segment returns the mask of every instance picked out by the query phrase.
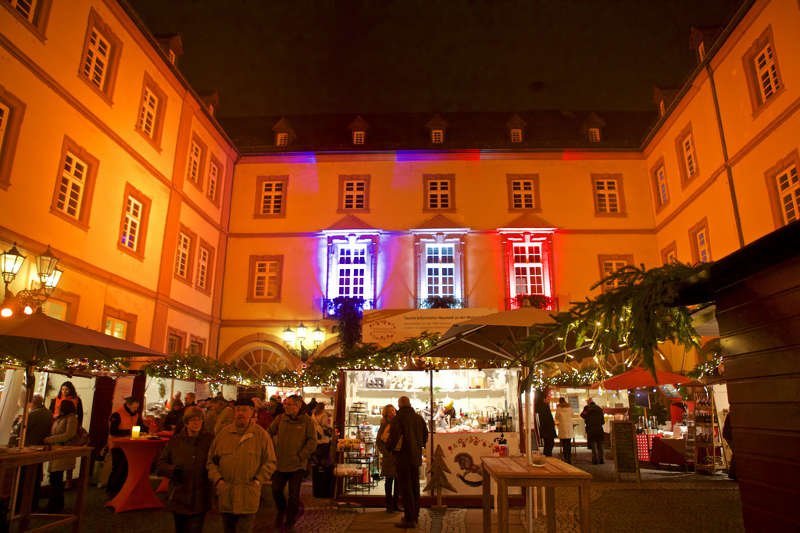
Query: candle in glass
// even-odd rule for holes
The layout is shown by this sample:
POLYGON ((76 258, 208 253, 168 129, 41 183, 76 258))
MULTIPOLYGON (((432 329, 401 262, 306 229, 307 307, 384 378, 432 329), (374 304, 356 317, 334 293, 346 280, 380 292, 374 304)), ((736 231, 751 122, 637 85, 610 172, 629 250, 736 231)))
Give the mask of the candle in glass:
POLYGON ((140 426, 133 426, 131 432, 131 438, 135 439, 139 438, 141 429, 140 426))

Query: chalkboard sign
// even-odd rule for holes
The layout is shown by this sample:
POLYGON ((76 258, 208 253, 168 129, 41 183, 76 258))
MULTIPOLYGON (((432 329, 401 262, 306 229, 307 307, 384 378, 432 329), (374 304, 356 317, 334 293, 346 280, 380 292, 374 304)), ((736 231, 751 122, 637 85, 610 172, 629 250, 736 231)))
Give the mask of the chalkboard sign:
POLYGON ((635 427, 632 421, 612 421, 612 440, 614 449, 615 461, 615 465, 618 481, 621 473, 634 473, 640 481, 635 427))

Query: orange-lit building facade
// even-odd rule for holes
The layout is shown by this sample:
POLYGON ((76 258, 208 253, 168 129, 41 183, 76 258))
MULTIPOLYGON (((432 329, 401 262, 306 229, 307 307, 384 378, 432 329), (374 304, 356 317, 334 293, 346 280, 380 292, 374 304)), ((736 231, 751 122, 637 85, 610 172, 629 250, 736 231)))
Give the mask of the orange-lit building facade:
MULTIPOLYGON (((459 307, 505 309, 541 300, 558 309, 585 297, 601 276, 627 263, 653 267, 673 259, 688 262, 717 260, 800 216, 799 148, 800 8, 796 2, 758 1, 747 4, 723 32, 693 31, 699 66, 679 91, 657 91, 656 114, 529 112, 508 113, 246 118, 217 123, 211 102, 196 95, 179 74, 180 39, 154 39, 115 1, 39 2, 30 15, 13 2, 0 8, 0 110, 2 117, 0 164, 0 244, 38 254, 50 243, 66 271, 47 311, 78 324, 124 334, 128 339, 165 351, 191 351, 273 369, 298 364, 281 340, 281 331, 300 322, 329 331, 322 350, 335 350, 327 312, 337 296, 362 296, 367 309, 410 309, 443 304, 459 307)), ((32 270, 9 285, 16 291, 36 272, 32 270)))

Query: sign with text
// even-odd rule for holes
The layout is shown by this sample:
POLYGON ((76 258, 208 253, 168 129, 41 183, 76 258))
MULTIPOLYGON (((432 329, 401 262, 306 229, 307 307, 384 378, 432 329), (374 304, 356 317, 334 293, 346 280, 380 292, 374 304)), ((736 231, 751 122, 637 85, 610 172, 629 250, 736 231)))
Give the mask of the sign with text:
POLYGON ((424 332, 442 334, 455 324, 485 315, 496 313, 497 309, 487 308, 467 308, 463 309, 426 309, 404 310, 405 309, 364 311, 362 326, 362 342, 386 346, 406 339, 420 336, 424 332))

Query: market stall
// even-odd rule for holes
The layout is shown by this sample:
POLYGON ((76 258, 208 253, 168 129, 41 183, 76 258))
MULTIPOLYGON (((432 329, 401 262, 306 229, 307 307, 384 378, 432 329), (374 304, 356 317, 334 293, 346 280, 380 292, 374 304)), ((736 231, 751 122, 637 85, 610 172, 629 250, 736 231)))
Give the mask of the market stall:
MULTIPOLYGON (((346 483, 345 489, 364 495, 383 496, 383 486, 375 479, 380 469, 375 444, 383 407, 388 404, 397 405, 398 398, 404 395, 409 397, 413 408, 433 426, 433 449, 441 447, 445 464, 449 470, 446 475, 451 485, 457 489, 456 496, 476 496, 481 493, 482 475, 479 461, 482 456, 492 455, 502 440, 509 451, 519 454, 519 410, 518 390, 519 368, 458 369, 387 371, 361 370, 344 371, 344 419, 339 421, 341 434, 339 460, 339 472, 347 472, 359 481, 346 483)), ((427 473, 431 443, 425 449, 422 469, 427 473)))

